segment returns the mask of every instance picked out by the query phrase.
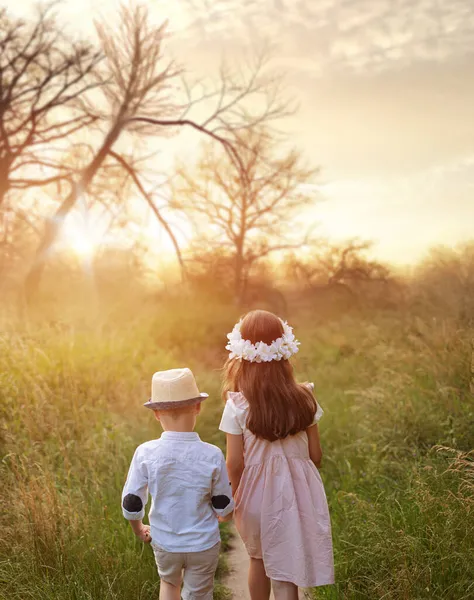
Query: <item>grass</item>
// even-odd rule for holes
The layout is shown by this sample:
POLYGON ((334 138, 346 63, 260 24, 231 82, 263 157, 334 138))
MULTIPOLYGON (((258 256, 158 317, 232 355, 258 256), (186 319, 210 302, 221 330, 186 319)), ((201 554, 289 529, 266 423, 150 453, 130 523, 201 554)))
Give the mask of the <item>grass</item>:
POLYGON ((314 591, 314 598, 459 599, 474 596, 474 566, 471 559, 474 535, 474 454, 474 402, 469 387, 472 332, 445 323, 432 327, 416 319, 403 322, 393 316, 357 323, 355 331, 349 323, 338 323, 332 332, 327 332, 313 350, 316 367, 309 366, 312 378, 320 383, 320 396, 326 409, 326 422, 321 424, 326 458, 323 473, 332 516, 338 584, 332 588, 314 591), (343 342, 352 351, 342 357, 330 343, 331 336, 348 336, 343 342))
MULTIPOLYGON (((159 435, 157 425, 140 405, 148 397, 151 374, 158 369, 187 365, 194 369, 200 386, 211 394, 202 411, 198 427, 202 438, 223 447, 224 438, 217 428, 222 406, 219 396, 222 345, 237 314, 218 304, 190 302, 186 298, 122 314, 110 313, 107 318, 74 326, 64 322, 5 325, 0 338, 0 390, 2 507, 0 553, 0 597, 4 600, 91 600, 149 600, 158 598, 159 583, 151 550, 137 542, 120 512, 120 493, 134 448, 142 442, 159 435)), ((318 323, 312 315, 297 311, 292 320, 303 346, 294 364, 300 380, 314 381, 325 414, 320 427, 325 455, 323 473, 332 518, 338 585, 314 591, 314 598, 361 599, 431 599, 460 600, 474 597, 474 565, 472 559, 474 532, 474 481, 473 477, 474 401, 469 389, 472 331, 448 319, 435 321, 400 312, 359 315, 318 323)), ((220 600, 228 597, 226 590, 218 584, 215 597, 220 600)), ((225 559, 219 567, 220 576, 225 570, 225 559)))

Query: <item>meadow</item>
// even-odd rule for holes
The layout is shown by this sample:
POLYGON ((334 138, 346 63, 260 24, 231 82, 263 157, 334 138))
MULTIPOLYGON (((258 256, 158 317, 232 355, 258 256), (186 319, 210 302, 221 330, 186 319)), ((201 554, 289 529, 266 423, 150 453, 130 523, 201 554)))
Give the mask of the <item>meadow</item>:
MULTIPOLYGON (((106 309, 85 318, 59 316, 52 311, 47 319, 3 317, 0 339, 1 483, 2 491, 0 590, 1 600, 150 600, 158 598, 159 582, 150 548, 137 542, 121 514, 120 495, 132 453, 139 443, 159 435, 159 427, 142 405, 148 398, 151 374, 157 370, 186 365, 194 370, 200 387, 210 393, 197 426, 203 439, 224 448, 225 439, 217 428, 223 405, 220 395, 220 370, 225 357, 225 336, 240 313, 237 308, 211 296, 179 293, 161 298, 153 296, 134 306, 126 305, 125 293, 106 309)), ((332 517, 337 585, 313 591, 314 599, 459 600, 474 598, 474 399, 472 385, 472 320, 448 312, 412 307, 348 311, 325 315, 296 302, 290 305, 287 316, 303 344, 293 363, 299 380, 315 382, 317 396, 325 412, 320 427, 324 454, 322 470, 332 517)), ((228 598, 226 590, 218 585, 215 599, 228 598)))
MULTIPOLYGON (((160 435, 159 426, 142 404, 148 399, 152 373, 172 367, 191 366, 201 388, 209 393, 197 426, 203 440, 225 447, 218 425, 223 407, 220 389, 227 333, 245 308, 270 308, 289 320, 302 344, 294 363, 298 380, 313 382, 325 415, 320 425, 324 454, 322 472, 332 516, 337 585, 311 592, 316 600, 474 600, 474 392, 473 371, 474 303, 474 244, 433 254, 431 263, 399 275, 394 267, 378 262, 366 234, 398 261, 433 240, 460 240, 468 236, 468 169, 472 167, 472 143, 463 152, 458 140, 468 138, 463 107, 449 101, 447 81, 459 74, 458 63, 432 41, 431 25, 417 42, 415 32, 406 35, 406 6, 392 23, 386 9, 362 22, 360 37, 348 12, 348 26, 338 26, 299 3, 274 2, 275 25, 285 27, 275 48, 265 40, 274 31, 268 20, 255 27, 252 8, 228 17, 206 1, 196 15, 185 9, 182 28, 176 2, 101 2, 71 13, 73 3, 25 1, 0 4, 0 454, 0 600, 157 600, 160 587, 151 549, 136 541, 120 510, 121 491, 135 446, 160 435), (435 76, 412 78, 417 59, 425 68, 442 58, 437 89, 435 76), (313 16, 325 31, 309 63, 305 44, 314 37, 313 16), (334 210, 318 212, 318 202, 335 199, 334 210), (294 42, 287 34, 302 18, 310 36, 297 26, 294 42), (280 13, 297 3, 298 20, 280 13), (406 94, 400 87, 404 66, 409 67, 406 94), (376 76, 390 95, 377 93, 376 76), (240 19, 251 34, 241 36, 240 19), (176 12, 168 29, 163 19, 176 12), (388 77, 394 68, 396 86, 388 77)), ((435 28, 457 53, 466 34, 440 17, 435 28)), ((215 600, 229 599, 221 577, 227 565, 223 552, 215 600)), ((415 23, 432 23, 433 9, 415 23)), ((229 545, 230 529, 223 527, 224 549, 229 545)))

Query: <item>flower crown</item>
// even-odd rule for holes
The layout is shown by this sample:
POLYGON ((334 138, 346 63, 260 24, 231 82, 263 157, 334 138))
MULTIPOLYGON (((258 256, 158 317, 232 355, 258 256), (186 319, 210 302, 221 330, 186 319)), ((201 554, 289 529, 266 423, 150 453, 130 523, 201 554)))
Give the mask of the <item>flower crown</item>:
POLYGON ((242 321, 238 322, 227 336, 229 341, 225 348, 230 352, 229 359, 243 359, 250 362, 270 362, 274 360, 279 361, 283 359, 288 359, 293 355, 297 353, 299 349, 300 342, 296 340, 291 327, 285 322, 280 319, 284 332, 282 336, 274 341, 269 345, 261 341, 255 344, 248 340, 242 339, 241 330, 242 321))

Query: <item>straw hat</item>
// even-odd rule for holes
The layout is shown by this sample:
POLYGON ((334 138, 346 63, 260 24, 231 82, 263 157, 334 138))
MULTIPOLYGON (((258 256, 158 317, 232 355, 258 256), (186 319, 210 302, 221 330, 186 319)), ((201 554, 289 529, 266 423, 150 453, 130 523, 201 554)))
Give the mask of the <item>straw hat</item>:
POLYGON ((173 369, 154 373, 152 380, 152 395, 149 401, 144 404, 144 406, 153 410, 167 410, 196 404, 202 401, 208 397, 208 393, 200 393, 193 374, 189 368, 183 368, 181 369, 173 369))

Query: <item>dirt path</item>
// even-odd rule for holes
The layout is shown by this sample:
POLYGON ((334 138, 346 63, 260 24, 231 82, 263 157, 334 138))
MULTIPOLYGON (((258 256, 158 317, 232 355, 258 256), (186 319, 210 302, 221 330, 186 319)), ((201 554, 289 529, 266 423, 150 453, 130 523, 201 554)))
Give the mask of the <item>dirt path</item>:
MULTIPOLYGON (((227 558, 230 571, 224 582, 227 587, 233 592, 233 600, 251 600, 247 584, 247 578, 249 558, 243 543, 238 533, 234 529, 234 536, 231 543, 231 548, 227 554, 227 558)), ((299 592, 299 599, 303 600, 310 597, 305 595, 301 589, 299 592)), ((273 600, 273 593, 270 598, 273 600)))
POLYGON ((234 536, 231 542, 231 548, 227 554, 227 558, 230 570, 230 572, 225 581, 225 585, 231 589, 233 593, 233 600, 250 600, 250 597, 247 584, 247 580, 248 564, 249 560, 247 552, 243 543, 238 533, 234 530, 234 536))

